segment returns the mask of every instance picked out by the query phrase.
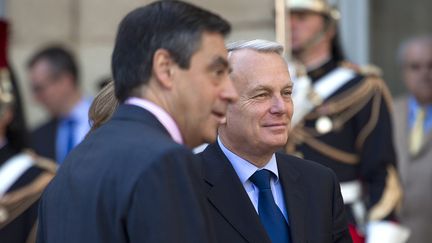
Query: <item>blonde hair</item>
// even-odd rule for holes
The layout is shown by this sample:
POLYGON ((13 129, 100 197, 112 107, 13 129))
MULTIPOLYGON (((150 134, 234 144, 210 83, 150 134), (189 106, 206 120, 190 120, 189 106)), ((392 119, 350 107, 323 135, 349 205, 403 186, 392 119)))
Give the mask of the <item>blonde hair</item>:
POLYGON ((115 110, 119 104, 119 102, 115 96, 114 89, 114 82, 110 81, 96 96, 93 101, 89 110, 89 118, 91 126, 90 133, 96 129, 101 126, 109 120, 113 114, 115 110))

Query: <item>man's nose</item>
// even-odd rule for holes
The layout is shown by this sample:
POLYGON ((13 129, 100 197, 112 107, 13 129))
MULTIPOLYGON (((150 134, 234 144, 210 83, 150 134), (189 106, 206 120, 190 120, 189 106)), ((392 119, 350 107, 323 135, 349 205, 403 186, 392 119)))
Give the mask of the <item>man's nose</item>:
POLYGON ((238 99, 238 93, 233 83, 232 79, 228 76, 227 75, 227 80, 226 80, 224 89, 222 92, 222 98, 230 103, 236 102, 238 99))
POLYGON ((272 99, 272 105, 270 109, 270 112, 273 114, 283 114, 287 112, 287 104, 285 100, 279 95, 278 96, 274 96, 272 99))

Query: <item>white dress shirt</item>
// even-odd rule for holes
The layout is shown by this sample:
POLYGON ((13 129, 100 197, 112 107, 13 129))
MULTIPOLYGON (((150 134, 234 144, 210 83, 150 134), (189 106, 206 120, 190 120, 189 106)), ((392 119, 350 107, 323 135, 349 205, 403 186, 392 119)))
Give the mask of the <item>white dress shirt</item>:
POLYGON ((266 169, 272 172, 274 176, 271 177, 270 184, 273 196, 277 205, 281 211, 288 223, 289 224, 282 188, 279 178, 278 170, 277 165, 275 154, 273 154, 270 160, 264 167, 260 168, 242 158, 235 154, 225 147, 219 137, 218 137, 217 141, 223 152, 228 159, 231 163, 241 182, 251 201, 258 214, 258 206, 259 190, 249 179, 255 172, 262 169, 266 169))

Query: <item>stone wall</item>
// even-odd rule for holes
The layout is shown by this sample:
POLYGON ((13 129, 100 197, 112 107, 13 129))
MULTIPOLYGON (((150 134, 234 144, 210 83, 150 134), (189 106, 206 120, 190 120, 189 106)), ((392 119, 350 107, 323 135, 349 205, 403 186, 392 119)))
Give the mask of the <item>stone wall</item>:
MULTIPOLYGON (((46 118, 46 114, 33 102, 26 83, 25 64, 30 55, 39 48, 50 43, 63 43, 75 51, 81 70, 81 80, 83 88, 88 95, 92 95, 97 91, 96 81, 110 73, 110 57, 117 25, 124 15, 134 8, 152 1, 148 0, 4 0, 6 4, 6 14, 12 25, 10 57, 14 68, 18 75, 24 95, 26 104, 27 116, 32 126, 36 125, 46 118)), ((395 61, 396 52, 399 42, 409 36, 416 34, 422 34, 432 30, 432 23, 429 13, 432 8, 432 0, 413 0, 409 1, 395 0, 369 0, 370 18, 369 44, 370 48, 370 61, 383 69, 384 76, 393 94, 399 94, 405 89, 400 81, 400 73, 395 61)), ((193 0, 189 1, 220 14, 231 22, 233 26, 233 31, 228 41, 243 39, 262 38, 274 40, 274 0, 193 0)), ((343 2, 349 7, 349 1, 359 0, 334 0, 339 4, 343 2)), ((344 19, 351 18, 350 14, 345 14, 344 19)), ((359 31, 351 28, 352 34, 359 31)), ((356 50, 345 50, 349 53, 356 50)))
POLYGON ((382 68, 385 80, 387 81, 394 96, 396 96, 404 92, 405 88, 401 80, 401 73, 396 61, 397 50, 400 42, 411 36, 415 35, 432 34, 432 19, 431 15, 432 5, 432 1, 428 0, 370 0, 371 14, 371 20, 370 24, 371 32, 371 61, 375 64, 382 68))
MULTIPOLYGON (((27 117, 32 128, 47 118, 45 113, 38 105, 33 102, 29 91, 25 69, 26 62, 33 52, 50 43, 62 43, 74 51, 80 65, 82 87, 87 95, 94 95, 97 89, 97 81, 101 78, 110 74, 110 58, 117 26, 123 16, 133 9, 152 1, 126 0, 6 0, 6 14, 12 25, 10 58, 20 81, 26 104, 27 117)), ((233 23, 233 32, 227 41, 242 39, 259 38, 274 39, 273 0, 201 0, 189 1, 218 13, 233 23)))

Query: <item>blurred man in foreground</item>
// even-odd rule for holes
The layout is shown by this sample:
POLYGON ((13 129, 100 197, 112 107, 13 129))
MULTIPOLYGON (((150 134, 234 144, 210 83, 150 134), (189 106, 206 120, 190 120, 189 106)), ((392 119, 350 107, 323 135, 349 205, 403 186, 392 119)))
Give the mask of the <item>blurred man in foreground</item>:
POLYGON ((190 149, 202 143, 215 141, 216 129, 224 119, 227 105, 238 97, 228 76, 229 68, 223 37, 231 31, 229 23, 212 13, 189 4, 176 1, 159 1, 134 10, 123 19, 119 26, 112 58, 112 68, 116 97, 121 103, 110 120, 90 134, 67 158, 56 177, 46 190, 41 201, 38 239, 40 243, 69 242, 116 243, 127 242, 214 242, 206 213, 206 204, 201 192, 200 167, 190 149))

